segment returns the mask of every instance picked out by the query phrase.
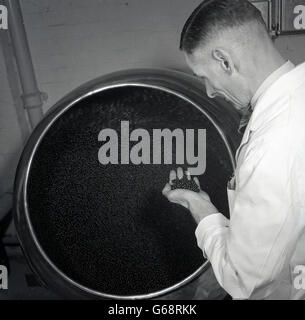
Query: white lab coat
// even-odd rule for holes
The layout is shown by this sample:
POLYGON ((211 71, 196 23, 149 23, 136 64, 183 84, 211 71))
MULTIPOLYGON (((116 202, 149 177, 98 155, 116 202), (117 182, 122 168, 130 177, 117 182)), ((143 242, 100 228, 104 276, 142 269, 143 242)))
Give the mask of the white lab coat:
POLYGON ((217 279, 221 286, 235 299, 305 299, 305 273, 304 277, 304 289, 295 288, 296 274, 294 273, 296 266, 305 266, 305 62, 285 74, 271 84, 259 97, 237 153, 237 165, 234 178, 228 186, 228 196, 230 211, 230 220, 226 219, 221 213, 210 215, 200 222, 196 230, 196 234, 198 245, 210 261, 217 279))

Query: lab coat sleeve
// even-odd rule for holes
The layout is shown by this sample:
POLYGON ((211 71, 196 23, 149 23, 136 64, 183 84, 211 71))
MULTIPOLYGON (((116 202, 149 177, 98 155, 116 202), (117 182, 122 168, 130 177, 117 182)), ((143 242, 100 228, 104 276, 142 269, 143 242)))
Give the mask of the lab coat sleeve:
POLYGON ((277 284, 274 280, 279 276, 283 269, 284 264, 288 261, 297 240, 294 229, 296 216, 292 202, 294 187, 290 177, 294 175, 289 146, 278 142, 274 142, 261 145, 247 154, 236 176, 237 186, 230 214, 230 220, 226 219, 221 213, 208 216, 200 222, 196 230, 196 234, 198 245, 203 251, 205 256, 209 259, 216 277, 221 286, 235 299, 261 299, 270 294, 277 284))

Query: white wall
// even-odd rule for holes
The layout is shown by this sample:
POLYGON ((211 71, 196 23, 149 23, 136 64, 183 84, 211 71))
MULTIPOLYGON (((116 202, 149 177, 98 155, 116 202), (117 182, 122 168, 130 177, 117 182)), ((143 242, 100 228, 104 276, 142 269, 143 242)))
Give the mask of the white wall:
POLYGON ((45 110, 62 96, 77 86, 88 80, 104 74, 122 69, 141 67, 161 67, 184 68, 183 58, 178 49, 180 31, 187 17, 200 0, 96 0, 27 0, 23 2, 25 23, 29 34, 29 39, 41 89, 48 93, 50 97, 45 106, 45 110))
MULTIPOLYGON (((76 87, 87 81, 104 74, 122 69, 142 67, 162 67, 187 70, 182 54, 178 50, 180 32, 186 19, 201 0, 71 0, 21 0, 26 27, 40 89, 48 94, 49 98, 44 107, 45 111, 64 95, 76 87)), ((10 92, 7 83, 7 77, 1 49, 0 51, 0 197, 14 177, 15 168, 21 150, 21 136, 10 92)), ((294 36, 277 39, 276 44, 283 54, 297 64, 305 59, 305 36, 294 36)))

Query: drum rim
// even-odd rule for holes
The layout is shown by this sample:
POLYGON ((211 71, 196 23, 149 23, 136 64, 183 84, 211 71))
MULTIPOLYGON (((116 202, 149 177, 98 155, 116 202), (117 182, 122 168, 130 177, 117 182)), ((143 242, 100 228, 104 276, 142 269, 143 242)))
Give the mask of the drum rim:
POLYGON ((151 293, 135 295, 117 295, 109 293, 105 293, 88 287, 77 282, 71 278, 57 267, 48 256, 40 244, 30 218, 28 202, 27 186, 33 160, 41 142, 49 130, 58 119, 67 111, 79 102, 93 95, 110 90, 126 87, 141 87, 155 89, 174 95, 189 103, 199 110, 212 124, 218 132, 226 148, 231 160, 232 167, 235 168, 235 162, 230 145, 225 134, 219 126, 209 114, 204 110, 193 100, 186 95, 176 90, 160 85, 145 83, 137 81, 127 81, 108 85, 99 84, 101 87, 96 87, 92 90, 82 94, 66 105, 62 105, 61 109, 55 115, 47 114, 51 118, 40 134, 34 145, 32 146, 23 178, 23 186, 22 190, 23 198, 24 216, 34 244, 39 253, 51 268, 63 279, 73 286, 87 293, 101 298, 118 299, 149 299, 158 297, 174 291, 182 287, 200 275, 203 271, 207 269, 209 264, 209 260, 207 260, 196 270, 184 279, 169 287, 151 293))

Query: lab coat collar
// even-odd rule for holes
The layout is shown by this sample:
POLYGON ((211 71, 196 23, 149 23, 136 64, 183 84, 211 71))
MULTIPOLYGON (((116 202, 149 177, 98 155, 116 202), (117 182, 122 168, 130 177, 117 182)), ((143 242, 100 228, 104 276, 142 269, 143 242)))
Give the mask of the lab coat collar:
POLYGON ((300 84, 305 81, 305 62, 296 67, 292 63, 288 61, 280 68, 281 72, 271 75, 271 80, 275 79, 275 74, 279 78, 273 82, 265 81, 265 85, 257 92, 257 101, 255 107, 245 131, 240 145, 236 153, 236 160, 243 145, 247 144, 252 133, 264 124, 273 118, 285 108, 285 104, 279 104, 275 102, 286 93, 293 88, 296 88, 300 84), (267 87, 268 83, 270 87, 267 87), (265 88, 265 90, 261 89, 265 88))
MULTIPOLYGON (((281 67, 276 70, 265 79, 262 84, 261 84, 252 98, 248 107, 245 111, 244 114, 241 119, 238 131, 241 133, 242 132, 242 128, 246 127, 249 122, 254 108, 267 90, 281 77, 290 71, 295 67, 290 61, 286 61, 281 67)), ((245 128, 244 132, 248 133, 245 128)))
POLYGON ((260 99, 269 88, 270 87, 279 79, 284 75, 294 69, 295 65, 288 60, 280 67, 268 76, 259 87, 256 92, 252 98, 250 103, 252 108, 254 109, 260 99))
POLYGON ((251 117, 248 125, 246 131, 255 131, 259 128, 265 123, 272 119, 278 114, 282 111, 282 109, 288 106, 285 104, 278 104, 277 100, 286 95, 287 95, 290 90, 297 87, 300 83, 304 82, 305 76, 305 63, 302 64, 296 67, 288 60, 281 68, 276 71, 266 79, 260 88, 256 98, 256 103, 251 117))

